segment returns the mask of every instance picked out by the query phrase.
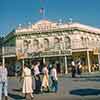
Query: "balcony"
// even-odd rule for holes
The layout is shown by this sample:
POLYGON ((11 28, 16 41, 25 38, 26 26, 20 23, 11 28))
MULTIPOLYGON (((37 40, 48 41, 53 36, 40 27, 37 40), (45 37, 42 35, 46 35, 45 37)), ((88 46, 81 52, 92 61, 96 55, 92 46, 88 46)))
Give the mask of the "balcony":
POLYGON ((91 41, 87 41, 75 40, 76 39, 72 40, 71 48, 74 49, 78 49, 76 50, 81 49, 91 49, 91 50, 96 47, 99 47, 100 47, 100 46, 99 46, 100 42, 91 41))
POLYGON ((16 47, 14 46, 6 46, 2 48, 2 55, 5 56, 9 57, 14 56, 16 56, 16 47))

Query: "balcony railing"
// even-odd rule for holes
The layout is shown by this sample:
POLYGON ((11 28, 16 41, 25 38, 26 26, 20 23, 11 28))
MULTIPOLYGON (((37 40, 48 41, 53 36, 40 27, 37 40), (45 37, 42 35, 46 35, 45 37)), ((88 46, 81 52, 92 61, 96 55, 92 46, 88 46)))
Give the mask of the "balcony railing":
POLYGON ((72 40, 71 48, 74 49, 85 48, 92 49, 96 47, 100 47, 100 42, 90 41, 86 41, 76 40, 72 40))
POLYGON ((16 55, 16 47, 14 46, 4 46, 6 47, 2 47, 2 55, 6 56, 15 55, 16 55))

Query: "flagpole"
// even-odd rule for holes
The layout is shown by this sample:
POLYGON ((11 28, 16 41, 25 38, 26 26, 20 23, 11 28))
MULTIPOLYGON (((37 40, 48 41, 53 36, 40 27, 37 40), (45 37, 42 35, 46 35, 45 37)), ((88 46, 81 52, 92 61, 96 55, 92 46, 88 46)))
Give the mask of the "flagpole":
POLYGON ((43 15, 43 19, 45 19, 45 10, 44 8, 43 15))

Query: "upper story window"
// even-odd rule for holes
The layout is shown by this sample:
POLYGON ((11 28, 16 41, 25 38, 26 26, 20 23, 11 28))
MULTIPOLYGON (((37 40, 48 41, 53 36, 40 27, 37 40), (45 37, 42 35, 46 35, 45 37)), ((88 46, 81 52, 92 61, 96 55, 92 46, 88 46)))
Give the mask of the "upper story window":
POLYGON ((54 48, 58 50, 60 49, 60 39, 57 37, 55 37, 54 40, 54 48))
POLYGON ((30 47, 31 41, 32 40, 23 40, 23 42, 24 52, 27 52, 30 47))
POLYGON ((64 38, 65 44, 65 49, 67 49, 71 48, 71 41, 70 37, 66 37, 64 38))
POLYGON ((44 41, 44 48, 46 52, 49 48, 49 40, 45 38, 44 41))
POLYGON ((33 39, 33 48, 34 50, 38 50, 39 48, 39 41, 35 39, 34 41, 33 39))

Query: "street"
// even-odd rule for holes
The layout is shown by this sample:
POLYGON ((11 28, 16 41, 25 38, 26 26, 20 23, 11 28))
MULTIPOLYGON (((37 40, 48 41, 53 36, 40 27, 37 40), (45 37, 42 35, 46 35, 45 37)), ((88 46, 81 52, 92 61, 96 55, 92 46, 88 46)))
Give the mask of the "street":
MULTIPOLYGON (((84 74, 79 78, 80 77, 75 78, 71 78, 71 76, 69 75, 59 75, 59 89, 58 93, 46 93, 34 94, 34 100, 52 100, 50 99, 55 100, 100 100, 100 73, 94 73, 90 74, 86 73, 88 74, 84 74)), ((24 96, 22 94, 21 90, 22 86, 21 81, 19 83, 19 79, 14 77, 10 77, 8 83, 8 84, 9 100, 25 100, 24 96)), ((33 85, 34 83, 34 78, 33 80, 33 85)))

